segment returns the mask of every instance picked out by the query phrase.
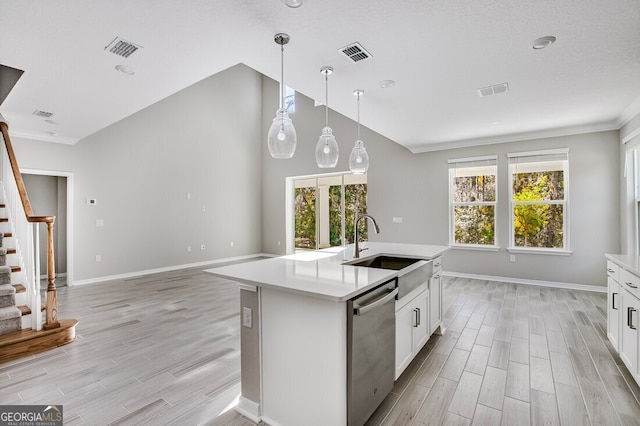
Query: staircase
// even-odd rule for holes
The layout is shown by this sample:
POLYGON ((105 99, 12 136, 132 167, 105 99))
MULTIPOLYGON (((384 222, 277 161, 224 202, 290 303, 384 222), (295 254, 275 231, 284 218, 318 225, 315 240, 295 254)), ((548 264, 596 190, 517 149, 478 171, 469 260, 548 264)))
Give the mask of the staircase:
POLYGON ((57 291, 55 284, 55 275, 53 237, 54 216, 34 216, 9 137, 8 126, 0 113, 0 198, 7 204, 0 204, 0 211, 5 213, 0 215, 0 363, 46 350, 72 342, 75 338, 76 320, 58 320, 57 291), (47 239, 47 269, 48 285, 46 291, 46 305, 42 305, 42 297, 40 289, 39 232, 41 225, 46 225, 47 239))

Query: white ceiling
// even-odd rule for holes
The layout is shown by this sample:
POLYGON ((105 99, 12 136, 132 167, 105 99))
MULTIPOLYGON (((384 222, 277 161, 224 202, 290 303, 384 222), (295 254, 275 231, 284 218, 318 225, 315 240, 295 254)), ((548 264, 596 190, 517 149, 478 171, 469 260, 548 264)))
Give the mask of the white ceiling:
POLYGON ((415 152, 471 145, 618 128, 640 109, 640 1, 631 0, 306 0, 302 8, 290 9, 280 0, 60 0, 38 1, 0 0, 0 63, 26 71, 0 108, 15 135, 71 144, 198 81, 240 62, 279 81, 280 52, 272 37, 279 32, 289 33, 291 41, 285 48, 285 83, 319 102, 324 100, 324 79, 318 70, 328 64, 336 70, 330 78, 330 108, 355 119, 356 105, 353 89, 365 89, 361 102, 361 123, 415 152), (126 60, 103 49, 116 35, 144 47, 126 60), (358 41, 374 58, 354 65, 338 52, 339 48, 358 41), (510 85, 507 93, 480 98, 475 89, 506 82, 510 85), (555 35, 558 42, 544 50, 532 50, 531 44, 537 37, 555 35), (32 114, 34 109, 54 112, 55 126, 32 114), (113 68, 120 63, 135 68, 135 76, 126 76, 113 68), (378 82, 388 79, 396 80, 395 87, 382 89, 378 82))

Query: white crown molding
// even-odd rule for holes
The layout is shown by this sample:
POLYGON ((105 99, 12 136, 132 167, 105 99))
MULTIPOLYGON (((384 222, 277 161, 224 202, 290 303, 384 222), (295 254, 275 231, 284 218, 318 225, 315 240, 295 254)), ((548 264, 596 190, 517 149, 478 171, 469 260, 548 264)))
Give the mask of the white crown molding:
POLYGON ((634 100, 622 113, 618 118, 617 122, 618 128, 622 127, 634 118, 640 115, 640 96, 634 100))
POLYGON ((47 133, 39 133, 26 131, 18 129, 19 130, 12 129, 10 133, 11 137, 16 137, 40 141, 49 142, 60 143, 62 144, 73 145, 75 144, 80 140, 76 138, 71 138, 58 136, 54 136, 47 133))
POLYGON ((480 138, 435 143, 431 144, 415 146, 408 149, 414 154, 445 150, 485 145, 524 141, 538 139, 567 136, 590 133, 615 130, 619 130, 620 126, 618 126, 617 121, 609 121, 607 122, 595 123, 577 126, 563 128, 539 130, 535 131, 503 135, 491 136, 480 138))

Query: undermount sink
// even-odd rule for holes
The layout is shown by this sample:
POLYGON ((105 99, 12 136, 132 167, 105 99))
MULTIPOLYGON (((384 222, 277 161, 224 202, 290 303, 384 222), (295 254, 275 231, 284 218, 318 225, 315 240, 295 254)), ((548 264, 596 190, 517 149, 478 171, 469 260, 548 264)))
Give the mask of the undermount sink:
POLYGON ((433 274, 433 266, 431 260, 426 260, 385 255, 380 255, 362 259, 356 259, 343 263, 346 265, 393 270, 399 271, 397 280, 398 290, 398 294, 397 298, 400 299, 415 289, 426 284, 433 274))
POLYGON ((420 261, 420 259, 416 259, 382 255, 369 258, 347 262, 348 265, 383 269, 400 270, 415 263, 420 261))

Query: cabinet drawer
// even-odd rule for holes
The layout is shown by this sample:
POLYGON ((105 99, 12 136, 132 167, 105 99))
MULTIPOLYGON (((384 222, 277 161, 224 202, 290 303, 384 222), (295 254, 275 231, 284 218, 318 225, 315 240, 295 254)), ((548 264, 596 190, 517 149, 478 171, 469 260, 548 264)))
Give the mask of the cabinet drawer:
POLYGON ((619 282, 619 266, 613 262, 609 260, 607 260, 607 275, 616 281, 619 282))
POLYGON ((620 286, 626 289, 633 295, 638 298, 640 298, 640 277, 637 276, 624 269, 620 269, 619 274, 620 272, 620 281, 619 279, 620 286))
POLYGON ((442 271, 442 256, 439 256, 433 259, 433 273, 434 275, 442 271))

